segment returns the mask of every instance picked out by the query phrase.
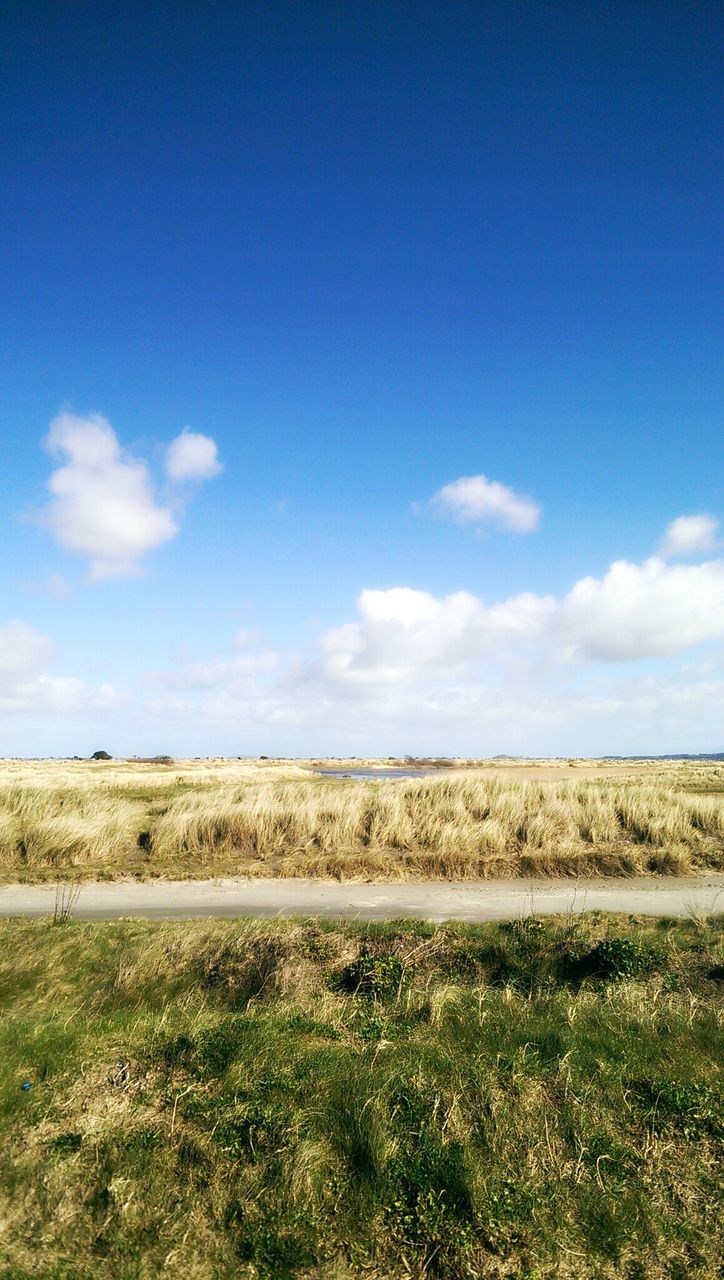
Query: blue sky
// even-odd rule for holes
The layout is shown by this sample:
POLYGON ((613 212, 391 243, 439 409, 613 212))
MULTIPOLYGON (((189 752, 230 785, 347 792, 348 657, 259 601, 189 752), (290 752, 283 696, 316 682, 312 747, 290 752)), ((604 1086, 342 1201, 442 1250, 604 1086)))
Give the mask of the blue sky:
POLYGON ((39 4, 7 5, 0 23, 6 71, 0 90, 3 136, 0 274, 3 326, 0 426, 5 456, 1 493, 0 727, 6 754, 169 753, 589 754, 720 749, 724 707, 724 585, 722 491, 718 7, 713 4, 183 4, 39 4))

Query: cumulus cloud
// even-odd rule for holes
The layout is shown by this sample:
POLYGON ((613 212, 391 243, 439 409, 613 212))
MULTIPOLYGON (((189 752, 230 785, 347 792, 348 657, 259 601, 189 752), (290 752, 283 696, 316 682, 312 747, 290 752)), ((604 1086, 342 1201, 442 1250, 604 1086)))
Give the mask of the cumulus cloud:
MULTIPOLYGON (((180 529, 170 507, 157 501, 147 463, 123 450, 111 424, 100 413, 82 417, 64 411, 51 422, 46 446, 51 455, 63 461, 47 481, 51 497, 40 518, 61 547, 88 560, 91 580, 125 577, 139 572, 145 555, 175 537, 180 529)), ((170 477, 178 480, 211 476, 220 469, 213 440, 185 431, 172 443, 167 459, 170 477)))
POLYGON ((218 457, 217 445, 212 438, 185 428, 172 442, 167 451, 166 458, 166 472, 171 481, 177 483, 209 479, 219 474, 223 469, 218 457))
POLYGON ((517 493, 505 485, 481 475, 462 477, 442 487, 431 499, 432 508, 438 515, 451 518, 458 522, 479 525, 490 525, 520 533, 534 531, 539 526, 540 508, 531 498, 517 493))
MULTIPOLYGON (((490 601, 465 590, 438 596, 407 585, 361 591, 349 620, 322 632, 312 655, 276 653, 258 630, 240 630, 223 651, 146 674, 137 724, 157 721, 184 750, 195 753, 205 734, 212 751, 251 752, 261 740, 263 748, 307 755, 314 751, 454 753, 621 752, 716 749, 724 704, 724 559, 674 565, 657 555, 639 563, 616 561, 599 577, 583 577, 557 596, 526 592, 490 601)), ((106 686, 93 690, 72 679, 46 676, 53 647, 47 638, 17 622, 0 629, 0 708, 111 706, 118 695, 106 686)))
POLYGON ((528 592, 490 602, 463 590, 442 597, 408 586, 360 592, 354 618, 321 633, 315 654, 306 659, 269 651, 258 632, 239 631, 224 653, 149 675, 146 712, 187 724, 276 726, 275 750, 330 751, 333 743, 350 752, 409 749, 430 752, 628 751, 706 749, 718 730, 724 698, 724 560, 676 566, 654 556, 642 563, 615 561, 601 577, 584 577, 559 597, 528 592), (694 658, 677 668, 675 660, 694 651, 694 658))
POLYGON ((433 671, 437 678, 480 663, 499 663, 522 651, 550 661, 616 663, 678 654, 708 641, 724 638, 724 562, 717 561, 691 566, 670 566, 656 557, 640 565, 616 561, 602 578, 582 578, 562 599, 526 593, 489 605, 465 591, 441 598, 408 588, 361 592, 357 602, 358 619, 327 631, 321 639, 321 656, 313 670, 323 679, 344 684, 385 685, 409 683, 433 671))
POLYGON ((659 552, 663 558, 692 555, 713 550, 716 546, 716 537, 720 522, 714 517, 705 513, 681 516, 669 523, 659 552))
POLYGON ((51 424, 46 443, 51 455, 68 459, 49 477, 48 486, 52 497, 43 514, 43 521, 58 543, 67 550, 88 558, 90 577, 95 580, 129 575, 137 572, 142 558, 146 553, 168 541, 179 532, 169 508, 156 504, 147 464, 124 453, 110 423, 98 413, 84 418, 65 412, 56 417, 51 424))
POLYGON ((560 605, 558 633, 564 652, 578 658, 614 662, 677 654, 710 640, 724 637, 724 562, 716 561, 690 566, 671 566, 654 556, 639 566, 625 561, 614 562, 602 579, 584 578, 574 585, 560 605))
POLYGON ((326 678, 343 682, 393 684, 412 681, 423 671, 449 671, 475 662, 517 641, 532 642, 544 634, 556 606, 553 599, 525 593, 488 607, 474 595, 462 591, 442 598, 408 588, 394 588, 386 591, 364 590, 357 601, 359 620, 328 631, 321 639, 322 658, 318 668, 326 678))

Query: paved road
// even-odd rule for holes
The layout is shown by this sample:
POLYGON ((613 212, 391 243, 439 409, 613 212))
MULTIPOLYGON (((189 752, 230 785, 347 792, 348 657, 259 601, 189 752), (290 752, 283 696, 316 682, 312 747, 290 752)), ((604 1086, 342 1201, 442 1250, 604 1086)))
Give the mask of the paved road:
MULTIPOLYGON (((579 912, 597 910, 663 916, 683 916, 693 913, 709 914, 724 911, 724 872, 699 877, 577 880, 560 879, 438 883, 371 884, 298 879, 125 882, 83 884, 72 913, 75 918, 106 919, 132 916, 159 919, 254 916, 313 916, 333 918, 387 919, 405 917, 439 920, 479 921, 517 918, 524 915, 579 912)), ((0 887, 0 916, 43 916, 53 913, 55 894, 54 887, 13 885, 0 887)))

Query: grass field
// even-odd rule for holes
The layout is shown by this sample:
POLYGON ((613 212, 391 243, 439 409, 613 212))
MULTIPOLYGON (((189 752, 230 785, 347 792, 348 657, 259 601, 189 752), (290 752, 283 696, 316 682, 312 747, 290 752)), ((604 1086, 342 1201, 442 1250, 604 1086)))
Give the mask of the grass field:
POLYGON ((459 880, 509 876, 668 873, 683 874, 724 865, 724 764, 704 763, 484 762, 444 769, 433 776, 401 780, 356 781, 322 777, 295 762, 189 761, 167 764, 5 761, 0 764, 0 876, 6 880, 50 880, 67 876, 179 876, 230 875, 459 880))
POLYGON ((90 925, 11 921, 0 925, 0 1112, 0 1273, 16 1280, 144 1280, 168 1274, 190 1280, 324 1280, 488 1277, 527 1280, 715 1280, 723 1252, 719 1169, 724 1135, 720 1070, 724 1046, 720 991, 724 972, 721 921, 647 922, 591 917, 469 927, 324 925, 302 922, 90 925))

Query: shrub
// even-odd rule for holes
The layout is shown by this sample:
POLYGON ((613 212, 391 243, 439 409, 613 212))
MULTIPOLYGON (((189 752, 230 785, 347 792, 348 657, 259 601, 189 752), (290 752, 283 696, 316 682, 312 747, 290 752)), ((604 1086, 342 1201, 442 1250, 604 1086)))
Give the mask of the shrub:
POLYGON ((642 939, 614 937, 601 940, 594 948, 580 957, 572 966, 574 976, 579 978, 594 977, 609 981, 621 979, 634 979, 647 976, 663 966, 667 954, 661 945, 642 939))
POLYGON ((380 999, 387 997, 399 989, 403 975, 403 966, 398 957, 391 954, 376 954, 364 949, 361 954, 344 969, 342 976, 342 989, 353 993, 380 999))

